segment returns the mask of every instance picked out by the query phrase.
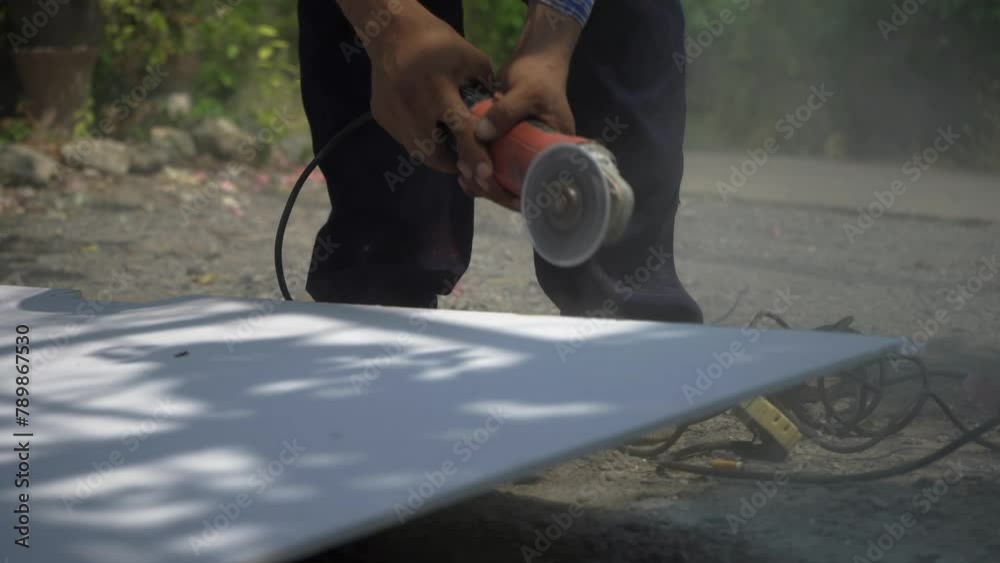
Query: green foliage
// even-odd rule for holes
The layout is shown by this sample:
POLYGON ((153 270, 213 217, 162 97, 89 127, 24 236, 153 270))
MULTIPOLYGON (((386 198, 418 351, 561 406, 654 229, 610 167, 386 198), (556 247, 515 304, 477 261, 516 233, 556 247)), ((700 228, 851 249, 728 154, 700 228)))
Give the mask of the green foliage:
POLYGON ((295 67, 289 63, 290 59, 289 51, 290 41, 282 37, 277 28, 247 17, 242 11, 249 2, 245 2, 238 8, 227 12, 223 15, 210 17, 203 26, 204 54, 196 86, 200 94, 226 99, 234 94, 243 81, 254 80, 269 88, 276 83, 280 84, 297 74, 295 67))
POLYGON ((128 55, 153 63, 162 63, 166 60, 169 47, 170 31, 164 14, 153 9, 153 0, 102 0, 102 10, 106 18, 105 31, 107 49, 101 54, 109 60, 119 60, 128 55))
MULTIPOLYGON (((967 167, 1000 169, 1000 2, 995 0, 843 0, 839 2, 788 2, 776 0, 684 0, 688 35, 694 41, 729 9, 734 19, 690 60, 687 72, 689 111, 687 134, 688 147, 752 147, 775 135, 775 123, 807 101, 811 87, 824 84, 837 94, 780 148, 783 152, 849 158, 870 157, 896 159, 928 146, 938 127, 954 126, 964 137, 947 158, 967 167), (893 22, 894 10, 909 1, 920 5, 904 24, 885 29, 879 22, 893 22)), ((266 126, 275 108, 299 104, 296 3, 291 0, 99 0, 105 17, 105 35, 94 80, 94 102, 81 115, 80 127, 91 127, 105 115, 107 106, 142 83, 148 65, 163 65, 171 74, 151 98, 177 89, 194 95, 193 119, 226 115, 250 129, 266 126)), ((520 0, 464 0, 467 37, 491 56, 498 67, 507 61, 518 40, 526 7, 520 0)), ((150 125, 150 119, 137 110, 114 133, 118 135, 150 125)), ((31 129, 8 121, 0 130, 0 138, 23 138, 31 129)), ((618 41, 633 41, 624 28, 618 41)))
MULTIPOLYGON (((167 77, 150 98, 172 91, 191 92, 194 98, 193 119, 226 115, 249 127, 257 127, 281 101, 298 100, 298 71, 292 46, 297 42, 297 22, 294 2, 256 0, 100 0, 105 22, 105 39, 95 74, 94 90, 100 115, 106 114, 121 97, 143 83, 151 68, 163 68, 167 77)), ((147 107, 130 113, 127 123, 116 129, 117 135, 130 135, 139 128, 154 124, 162 115, 151 115, 147 107)))
MULTIPOLYGON (((861 158, 899 158, 927 146, 939 128, 951 125, 965 133, 961 146, 946 157, 966 167, 1000 169, 1000 4, 994 0, 937 0, 925 3, 908 0, 920 6, 898 29, 883 36, 878 21, 892 22, 894 7, 903 8, 904 0, 843 0, 839 2, 789 2, 774 0, 683 0, 689 38, 710 37, 699 53, 691 56, 687 72, 689 110, 687 134, 688 147, 747 149, 775 136, 775 123, 807 101, 811 87, 826 84, 836 96, 780 149, 785 153, 861 158), (708 31, 727 9, 733 17, 716 36, 708 31)), ((470 0, 465 2, 468 37, 501 64, 517 42, 524 6, 518 1, 470 0)), ((619 41, 631 41, 625 29, 619 41)))
POLYGON ((94 78, 94 93, 99 106, 109 103, 141 84, 150 67, 167 66, 184 56, 198 53, 203 47, 201 28, 210 11, 203 2, 196 0, 100 0, 104 22, 104 37, 94 78))
POLYGON ((501 65, 506 61, 517 44, 525 14, 526 8, 523 2, 513 0, 500 2, 485 0, 465 1, 465 18, 466 34, 470 41, 491 56, 495 64, 501 65))
POLYGON ((18 143, 28 140, 32 135, 32 128, 26 120, 17 118, 11 118, 0 121, 0 143, 18 143))
POLYGON ((275 106, 290 99, 298 99, 298 70, 291 47, 298 32, 287 18, 283 19, 268 10, 268 5, 262 4, 255 10, 252 2, 245 0, 240 6, 210 20, 204 28, 206 48, 195 90, 201 95, 224 101, 231 100, 239 107, 251 105, 240 99, 240 95, 253 100, 253 105, 242 111, 250 125, 257 127, 266 125, 275 106), (275 23, 260 23, 266 21, 275 23))
POLYGON ((75 123, 73 129, 73 136, 79 138, 85 137, 90 132, 94 130, 94 125, 96 121, 94 110, 94 100, 93 96, 88 96, 85 106, 76 112, 75 117, 75 123))
POLYGON ((825 84, 837 94, 782 146, 782 152, 858 158, 900 159, 928 146, 940 127, 952 126, 964 135, 959 148, 946 156, 955 163, 976 168, 1000 168, 1000 81, 1000 6, 993 0, 940 0, 935 2, 850 0, 839 2, 779 2, 775 0, 685 0, 688 36, 695 40, 728 8, 736 17, 688 64, 689 108, 688 146, 747 148, 775 135, 775 122, 807 101, 810 87, 825 84), (911 15, 900 11, 904 7, 920 6, 911 15))
POLYGON ((225 113, 225 109, 222 103, 215 98, 207 96, 200 95, 195 98, 192 110, 192 120, 199 121, 203 119, 223 116, 225 113))

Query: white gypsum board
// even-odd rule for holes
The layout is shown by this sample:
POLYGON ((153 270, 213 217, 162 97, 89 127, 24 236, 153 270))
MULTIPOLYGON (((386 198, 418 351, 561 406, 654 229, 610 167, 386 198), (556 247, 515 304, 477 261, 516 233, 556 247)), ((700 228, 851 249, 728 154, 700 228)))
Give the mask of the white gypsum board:
MULTIPOLYGON (((825 332, 740 329, 644 322, 197 297, 142 304, 81 300, 72 293, 0 286, 0 307, 9 344, 14 344, 16 324, 31 327, 30 426, 15 426, 12 413, 1 422, 9 444, 0 450, 6 477, 3 496, 10 505, 22 491, 30 493, 30 550, 7 548, 11 561, 68 562, 282 561, 339 544, 461 500, 551 464, 617 444, 664 424, 682 423, 761 394, 878 357, 898 345, 894 339, 825 332), (30 488, 13 487, 18 462, 13 432, 30 431, 30 488)), ((7 384, 3 394, 13 412, 13 385, 7 384)), ((7 366, 12 379, 14 362, 9 350, 7 366)))

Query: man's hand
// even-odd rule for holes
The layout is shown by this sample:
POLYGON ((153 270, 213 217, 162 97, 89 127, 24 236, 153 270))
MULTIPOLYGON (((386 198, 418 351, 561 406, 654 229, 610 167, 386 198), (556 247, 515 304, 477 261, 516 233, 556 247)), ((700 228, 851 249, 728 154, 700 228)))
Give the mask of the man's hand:
MULTIPOLYGON (((510 63, 501 72, 501 89, 494 97, 494 104, 483 120, 479 121, 476 130, 476 137, 485 143, 499 138, 520 122, 530 118, 540 121, 558 131, 568 134, 575 134, 575 124, 566 94, 566 85, 572 54, 581 30, 578 23, 537 2, 533 2, 529 8, 522 36, 510 63)), ((516 198, 497 198, 490 195, 498 192, 503 193, 492 178, 487 180, 477 179, 474 184, 467 178, 461 180, 464 189, 474 195, 483 195, 501 204, 516 210, 519 206, 516 198)))
MULTIPOLYGON (((372 94, 371 107, 374 120, 409 151, 421 154, 429 166, 439 171, 453 173, 460 169, 489 179, 493 174, 493 168, 486 147, 476 140, 474 132, 477 119, 464 104, 459 92, 461 86, 488 83, 493 71, 489 57, 464 39, 450 25, 436 17, 415 0, 394 0, 393 17, 367 47, 372 64, 372 94), (453 132, 456 140, 459 166, 446 144, 442 124, 453 132)), ((340 0, 339 5, 352 24, 359 29, 369 22, 372 10, 384 9, 389 0, 340 0)))

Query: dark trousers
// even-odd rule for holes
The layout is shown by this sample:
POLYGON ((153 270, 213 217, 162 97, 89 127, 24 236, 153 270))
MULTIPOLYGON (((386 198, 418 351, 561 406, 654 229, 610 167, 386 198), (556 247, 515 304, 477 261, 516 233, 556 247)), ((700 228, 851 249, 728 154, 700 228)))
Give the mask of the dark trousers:
MULTIPOLYGON (((683 69, 675 61, 674 53, 683 54, 684 19, 679 0, 598 0, 573 57, 567 92, 580 136, 603 140, 615 155, 623 175, 635 191, 635 214, 623 238, 580 267, 560 269, 535 256, 536 277, 546 294, 565 315, 583 316, 604 315, 626 318, 700 323, 702 312, 678 281, 673 258, 673 230, 683 166, 682 148, 686 107, 683 69)), ((409 171, 400 161, 409 159, 404 149, 377 125, 371 124, 358 131, 320 166, 328 185, 333 212, 318 234, 307 290, 317 301, 420 307, 435 307, 437 295, 447 294, 465 272, 471 259, 474 202, 461 191, 455 178, 418 165, 401 183, 386 175, 409 171)), ((299 0, 302 96, 315 151, 319 151, 337 131, 370 108, 370 60, 357 46, 354 30, 332 0, 299 0)), ((425 0, 424 6, 462 32, 462 8, 459 0, 425 0)))

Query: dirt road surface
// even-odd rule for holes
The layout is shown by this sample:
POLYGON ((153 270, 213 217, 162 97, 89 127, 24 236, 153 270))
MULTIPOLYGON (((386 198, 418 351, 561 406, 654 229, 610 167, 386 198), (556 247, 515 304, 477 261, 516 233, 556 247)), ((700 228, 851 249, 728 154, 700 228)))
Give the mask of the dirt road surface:
MULTIPOLYGON (((898 164, 869 165, 773 158, 735 192, 718 187, 746 157, 736 154, 691 154, 688 160, 676 251, 682 279, 712 321, 736 306, 720 324, 739 326, 786 294, 791 302, 782 316, 795 327, 812 328, 851 315, 862 332, 913 338, 930 327, 931 336, 920 356, 931 368, 1000 377, 1000 275, 990 269, 1000 253, 1000 179, 933 169, 914 182, 898 164), (897 178, 907 185, 882 214, 875 203, 897 178), (947 320, 929 325, 944 312, 947 320)), ((555 467, 536 481, 509 486, 318 557, 314 561, 417 561, 544 562, 615 561, 827 563, 992 563, 1000 561, 1000 455, 969 445, 942 462, 907 475, 870 483, 815 486, 775 481, 735 481, 656 471, 656 463, 608 450, 555 467)), ((33 190, 0 188, 0 283, 77 289, 94 298, 109 287, 116 272, 126 271, 135 281, 112 298, 136 302, 192 294, 277 298, 271 254, 274 229, 294 170, 265 170, 246 174, 221 190, 204 193, 211 162, 200 169, 174 169, 151 177, 108 178, 79 174, 60 186, 33 190)), ((474 264, 455 295, 444 299, 442 307, 537 314, 556 313, 534 280, 530 246, 508 212, 488 204, 478 205, 474 264)), ((888 466, 926 454, 958 434, 930 405, 914 425, 878 447, 856 455, 831 455, 805 443, 779 469, 854 472, 888 466)), ((287 265, 293 272, 305 265, 313 235, 328 211, 324 190, 318 182, 307 187, 286 238, 287 265)), ((684 443, 749 436, 733 418, 720 417, 692 427, 684 443)), ((935 386, 968 423, 988 417, 965 399, 957 379, 943 379, 935 386)), ((898 389, 897 403, 909 391, 898 389)))

